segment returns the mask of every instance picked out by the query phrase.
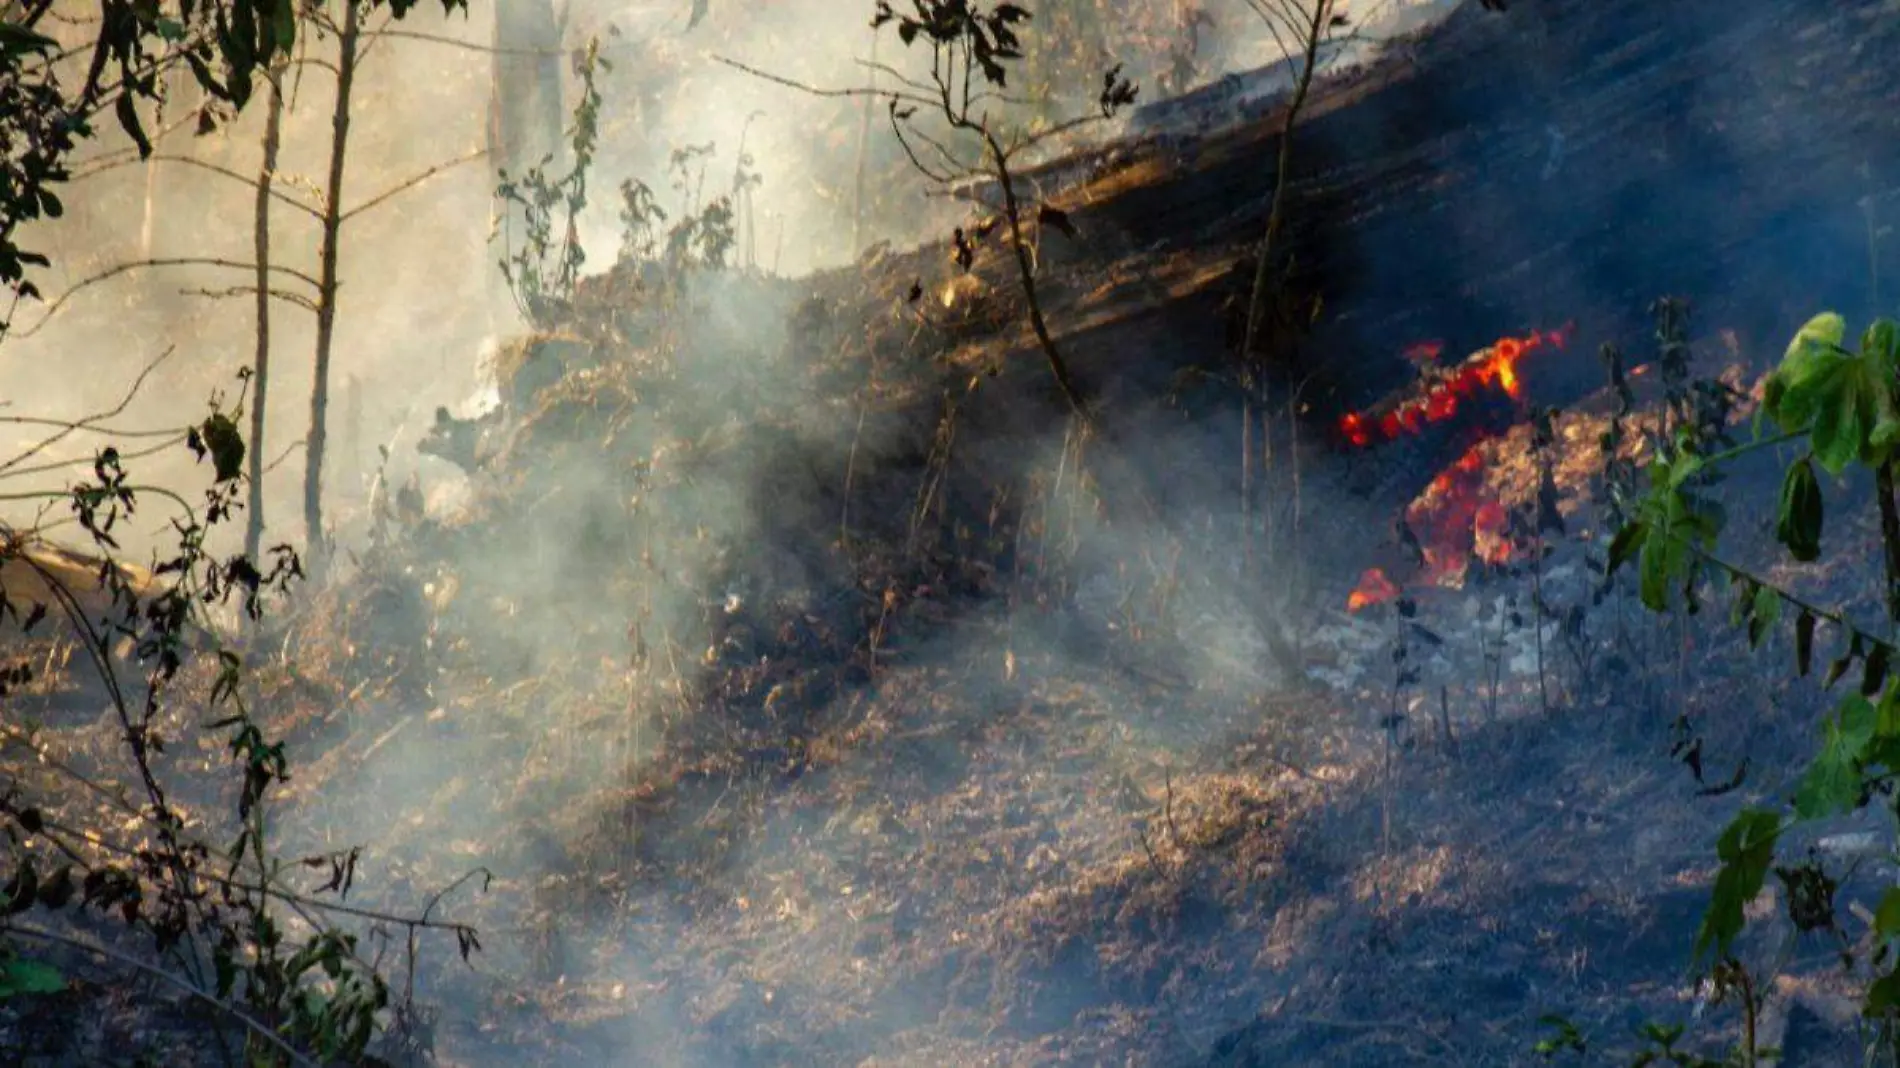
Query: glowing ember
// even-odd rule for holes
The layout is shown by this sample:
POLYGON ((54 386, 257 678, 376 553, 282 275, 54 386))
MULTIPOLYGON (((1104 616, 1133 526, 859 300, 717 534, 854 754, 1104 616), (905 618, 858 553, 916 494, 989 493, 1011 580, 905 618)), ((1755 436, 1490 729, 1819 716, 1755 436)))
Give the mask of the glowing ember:
MULTIPOLYGON (((1363 448, 1380 441, 1421 433, 1426 424, 1448 420, 1458 413, 1461 402, 1489 390, 1517 400, 1521 395, 1522 384, 1516 365, 1529 353, 1546 345, 1561 349, 1567 346, 1574 323, 1553 331, 1534 332, 1521 338, 1503 338, 1457 367, 1439 372, 1427 371, 1428 381, 1421 394, 1374 418, 1365 413, 1347 413, 1338 425, 1342 436, 1354 447, 1363 448)), ((1443 342, 1420 342, 1402 350, 1407 358, 1420 364, 1435 359, 1443 350, 1443 342)))
MULTIPOLYGON (((1461 587, 1473 559, 1493 567, 1508 562, 1518 551, 1511 538, 1509 511, 1486 485, 1486 465, 1481 441, 1438 475, 1404 513, 1404 524, 1423 563, 1417 585, 1461 587)), ((1452 419, 1464 403, 1489 394, 1521 401, 1523 385, 1517 366, 1529 353, 1544 347, 1567 348, 1574 325, 1503 339, 1452 368, 1430 366, 1444 350, 1442 341, 1419 342, 1402 350, 1404 357, 1420 365, 1422 389, 1383 413, 1351 412, 1341 418, 1338 430, 1351 447, 1360 448, 1422 432, 1428 424, 1452 419)), ((1349 612, 1397 598, 1400 589, 1380 568, 1366 570, 1347 601, 1349 612)))
POLYGON ((1364 608, 1392 600, 1399 596, 1399 590, 1382 569, 1374 567, 1366 570, 1362 575, 1358 585, 1349 596, 1347 606, 1349 612, 1356 612, 1364 608))

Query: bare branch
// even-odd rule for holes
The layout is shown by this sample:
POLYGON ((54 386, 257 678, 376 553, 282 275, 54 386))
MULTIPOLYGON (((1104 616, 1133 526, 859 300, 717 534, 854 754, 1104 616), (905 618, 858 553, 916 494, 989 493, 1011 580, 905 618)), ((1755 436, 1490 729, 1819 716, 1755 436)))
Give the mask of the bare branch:
POLYGON ((174 986, 208 1004, 242 1024, 245 1029, 276 1049, 291 1062, 303 1068, 320 1068, 318 1062, 307 1057, 283 1040, 275 1031, 233 1003, 222 999, 185 978, 107 947, 59 934, 9 922, 2 929, 9 933, 33 938, 94 954, 153 977, 174 986))
POLYGON ((263 468, 265 474, 273 471, 284 462, 295 452, 299 449, 305 447, 306 443, 304 439, 300 438, 283 449, 276 459, 272 461, 263 468))
MULTIPOLYGON (((196 296, 214 299, 226 299, 243 296, 255 296, 258 291, 255 285, 228 287, 221 289, 198 288, 180 290, 181 295, 196 296)), ((317 304, 313 299, 301 294, 273 287, 267 292, 271 298, 285 302, 314 313, 317 309, 317 304)))
POLYGON ((461 40, 437 34, 399 29, 381 29, 361 32, 360 36, 366 38, 390 38, 416 40, 474 52, 495 55, 512 55, 546 57, 558 57, 568 54, 562 49, 504 48, 461 40))
MULTIPOLYGON (((96 155, 75 161, 70 168, 72 176, 68 181, 76 180, 90 173, 108 161, 123 159, 139 160, 137 145, 127 145, 120 148, 100 152, 96 155)), ((196 115, 189 113, 162 128, 150 138, 155 147, 177 131, 195 123, 196 115)))
POLYGON ((953 174, 942 174, 934 170, 921 159, 905 134, 902 121, 894 113, 891 117, 892 128, 900 146, 906 154, 914 168, 928 179, 939 184, 948 184, 956 181, 959 175, 953 174))
POLYGON ((708 54, 707 58, 719 63, 770 82, 814 96, 832 98, 855 98, 870 97, 900 100, 928 107, 938 106, 938 100, 917 94, 891 90, 860 87, 836 88, 817 87, 789 78, 771 73, 716 54, 708 54))
MULTIPOLYGON (((178 163, 212 172, 255 189, 257 185, 256 179, 222 166, 188 155, 156 154, 141 160, 135 157, 116 161, 89 168, 73 175, 68 184, 106 172, 124 167, 157 162, 178 163)), ((315 219, 321 219, 320 211, 280 191, 273 189, 270 194, 274 200, 289 206, 315 219)))
MULTIPOLYGON (((956 172, 942 181, 954 181, 980 172, 980 164, 969 163, 959 158, 946 146, 936 139, 925 133, 913 123, 910 127, 912 134, 935 151, 956 172)), ((898 130, 899 138, 903 138, 903 132, 898 130)), ((894 125, 899 122, 893 114, 894 125)), ((914 165, 917 160, 913 157, 914 165)))
POLYGON ((0 475, 6 474, 78 431, 91 429, 108 420, 121 415, 136 397, 151 374, 177 351, 175 345, 167 348, 142 368, 118 403, 111 408, 62 424, 59 431, 0 464, 0 475))
MULTIPOLYGON (((912 89, 934 96, 937 91, 935 86, 906 76, 889 65, 865 60, 853 60, 860 66, 874 73, 883 74, 912 89)), ((993 90, 984 90, 973 94, 972 101, 978 103, 991 100, 1013 105, 1032 105, 1039 102, 1030 98, 1013 96, 993 90)), ((886 90, 873 90, 881 95, 886 90)))
POLYGON ((486 148, 473 150, 459 157, 439 163, 404 180, 343 213, 339 218, 339 222, 346 222, 358 215, 366 212, 445 171, 483 158, 488 154, 486 148))
MULTIPOLYGON (((244 262, 212 257, 179 257, 175 258, 158 258, 121 263, 84 279, 70 287, 47 305, 45 313, 38 322, 25 329, 13 331, 12 336, 18 338, 29 337, 40 331, 69 300, 83 290, 134 270, 145 268, 202 266, 254 271, 255 265, 244 262)), ((290 268, 272 265, 271 271, 288 276, 316 288, 317 280, 304 273, 290 268)))
POLYGON ((19 416, 0 416, 0 424, 55 427, 116 438, 142 438, 180 435, 184 433, 183 427, 137 430, 116 427, 96 426, 75 424, 71 421, 54 418, 19 416))
MULTIPOLYGON (((81 457, 65 460, 51 461, 33 466, 23 467, 7 471, 6 478, 19 478, 69 469, 89 467, 93 459, 81 457)), ((157 455, 170 450, 187 441, 188 433, 180 430, 174 437, 134 450, 119 450, 121 460, 134 460, 157 455)), ((65 491, 54 491, 61 496, 65 496, 65 491)), ((6 499, 19 499, 17 496, 6 499)))

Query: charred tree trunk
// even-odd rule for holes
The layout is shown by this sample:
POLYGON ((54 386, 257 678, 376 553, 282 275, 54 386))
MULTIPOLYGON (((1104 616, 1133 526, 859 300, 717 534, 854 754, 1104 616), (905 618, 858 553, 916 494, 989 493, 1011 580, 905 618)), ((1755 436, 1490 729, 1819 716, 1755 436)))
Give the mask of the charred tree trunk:
MULTIPOLYGON (((1294 130, 1274 260, 1293 263, 1284 292, 1322 309, 1296 347, 1272 352, 1274 392, 1309 375, 1306 440, 1337 439, 1340 416, 1371 407, 1418 376, 1404 352, 1416 342, 1439 340, 1452 360, 1506 338, 1575 325, 1569 350, 1541 352, 1523 361, 1527 406, 1567 405, 1602 384, 1592 353, 1606 341, 1633 352, 1653 351, 1647 306, 1662 293, 1693 299, 1708 331, 1733 330, 1744 353, 1762 361, 1779 353, 1793 329, 1823 307, 1862 319, 1870 313, 1870 264, 1892 256, 1871 239, 1862 200, 1900 187, 1900 119, 1895 82, 1841 67, 1833 57, 1900 49, 1900 23, 1875 0, 1797 6, 1767 0, 1524 0, 1500 14, 1469 3, 1372 64, 1314 82, 1294 130)), ((1184 129, 1205 115, 1209 132, 1155 139, 1025 172, 1021 180, 1057 185, 1064 173, 1086 183, 1074 221, 1142 252, 1143 263, 1182 263, 1183 285, 1118 309, 1065 338, 1083 386, 1100 389, 1137 373, 1152 381, 1215 362, 1223 349, 1216 305, 1255 277, 1277 176, 1265 165, 1283 148, 1290 91, 1256 108, 1215 84, 1168 105, 1169 122, 1184 129), (1169 355, 1136 368, 1097 357, 1111 327, 1125 352, 1138 329, 1169 355)), ((1064 291, 1058 263, 1045 288, 1058 311, 1081 295, 1064 291)), ((1450 441, 1437 466, 1422 457, 1423 478, 1457 456, 1450 441)), ((1259 346, 1275 350, 1270 313, 1259 346)))
POLYGON ((248 508, 244 554, 253 561, 259 560, 265 520, 263 486, 265 470, 266 414, 270 380, 271 313, 270 258, 270 204, 280 145, 283 103, 279 70, 273 70, 265 76, 269 95, 262 145, 262 159, 256 184, 254 207, 254 248, 256 299, 256 344, 253 370, 250 430, 248 508))
POLYGON ((328 181, 322 218, 316 336, 310 423, 306 444, 306 470, 304 498, 307 549, 312 577, 321 577, 329 560, 323 521, 322 496, 330 370, 338 296, 338 247, 341 234, 343 186, 354 80, 358 58, 360 15, 357 0, 345 0, 340 34, 336 93, 328 181))

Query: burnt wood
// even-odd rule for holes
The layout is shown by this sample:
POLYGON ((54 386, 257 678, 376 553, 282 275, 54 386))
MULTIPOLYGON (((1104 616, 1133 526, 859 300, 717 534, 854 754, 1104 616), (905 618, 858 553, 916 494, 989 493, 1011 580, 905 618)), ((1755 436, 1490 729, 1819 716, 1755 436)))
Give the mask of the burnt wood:
MULTIPOLYGON (((1614 339, 1639 358, 1652 348, 1646 306, 1662 294, 1691 299, 1699 329, 1731 328, 1759 350, 1778 347, 1797 323, 1824 306, 1862 315, 1873 307, 1867 206, 1878 228, 1900 213, 1900 109, 1880 56, 1900 55, 1900 18, 1878 0, 1801 4, 1764 0, 1523 0, 1498 13, 1472 3, 1372 68, 1322 87, 1296 131, 1288 237, 1294 284, 1323 298, 1327 313, 1300 346, 1288 374, 1319 373, 1331 390, 1326 420, 1402 387, 1413 371, 1398 352, 1418 338, 1443 338, 1453 351, 1471 351, 1501 336, 1578 323, 1564 375, 1533 360, 1542 400, 1557 402, 1600 381, 1596 347, 1614 339)), ((1279 114, 1184 146, 1155 140, 1122 153, 1133 164, 1167 153, 1164 177, 1118 190, 1077 219, 1084 229, 1107 226, 1152 255, 1228 246, 1238 261, 1259 237, 1278 144, 1279 114)), ((1199 293, 1168 312, 1179 321, 1210 316, 1221 293, 1199 293)), ((1900 257, 1881 296, 1883 305, 1900 298, 1900 257)), ((1874 252, 1892 259, 1893 238, 1879 236, 1874 252)))

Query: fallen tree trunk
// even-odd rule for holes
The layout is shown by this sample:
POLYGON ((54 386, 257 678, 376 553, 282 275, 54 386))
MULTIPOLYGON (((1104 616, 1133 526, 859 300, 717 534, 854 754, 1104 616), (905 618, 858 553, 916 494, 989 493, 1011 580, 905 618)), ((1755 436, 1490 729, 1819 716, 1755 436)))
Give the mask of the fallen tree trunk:
MULTIPOLYGON (((1318 87, 1300 126, 1286 236, 1298 266, 1291 283, 1325 302, 1316 328, 1284 353, 1284 379, 1319 375, 1314 415, 1328 422, 1401 386, 1412 373, 1400 351, 1419 338, 1440 338, 1467 352, 1502 336, 1576 321, 1575 375, 1539 375, 1560 396, 1600 380, 1594 350, 1613 339, 1639 355, 1649 348, 1646 305, 1663 293, 1689 298, 1702 328, 1732 328, 1744 339, 1771 346, 1814 309, 1833 306, 1851 315, 1880 304, 1869 255, 1891 254, 1891 240, 1878 233, 1883 204, 1900 183, 1900 121, 1892 80, 1854 57, 1890 54, 1900 43, 1900 23, 1879 0, 1799 6, 1768 0, 1521 0, 1501 15, 1471 3, 1382 62, 1318 87)), ((1239 258, 1258 226, 1281 120, 1271 113, 1236 129, 1183 143, 1161 138, 1117 150, 1117 161, 1063 198, 1084 230, 1105 231, 1152 263, 1171 255, 1239 258)), ((1205 324, 1233 283, 1230 277, 1144 306, 1169 321, 1168 336, 1198 335, 1203 361, 1220 333, 1205 324)), ((1076 345, 1083 379, 1103 374, 1076 345)))
POLYGON ((148 569, 83 553, 33 537, 0 530, 0 593, 23 620, 38 605, 44 605, 49 619, 59 620, 66 598, 94 624, 123 615, 123 606, 114 603, 114 586, 120 583, 143 602, 162 593, 166 586, 148 569))

